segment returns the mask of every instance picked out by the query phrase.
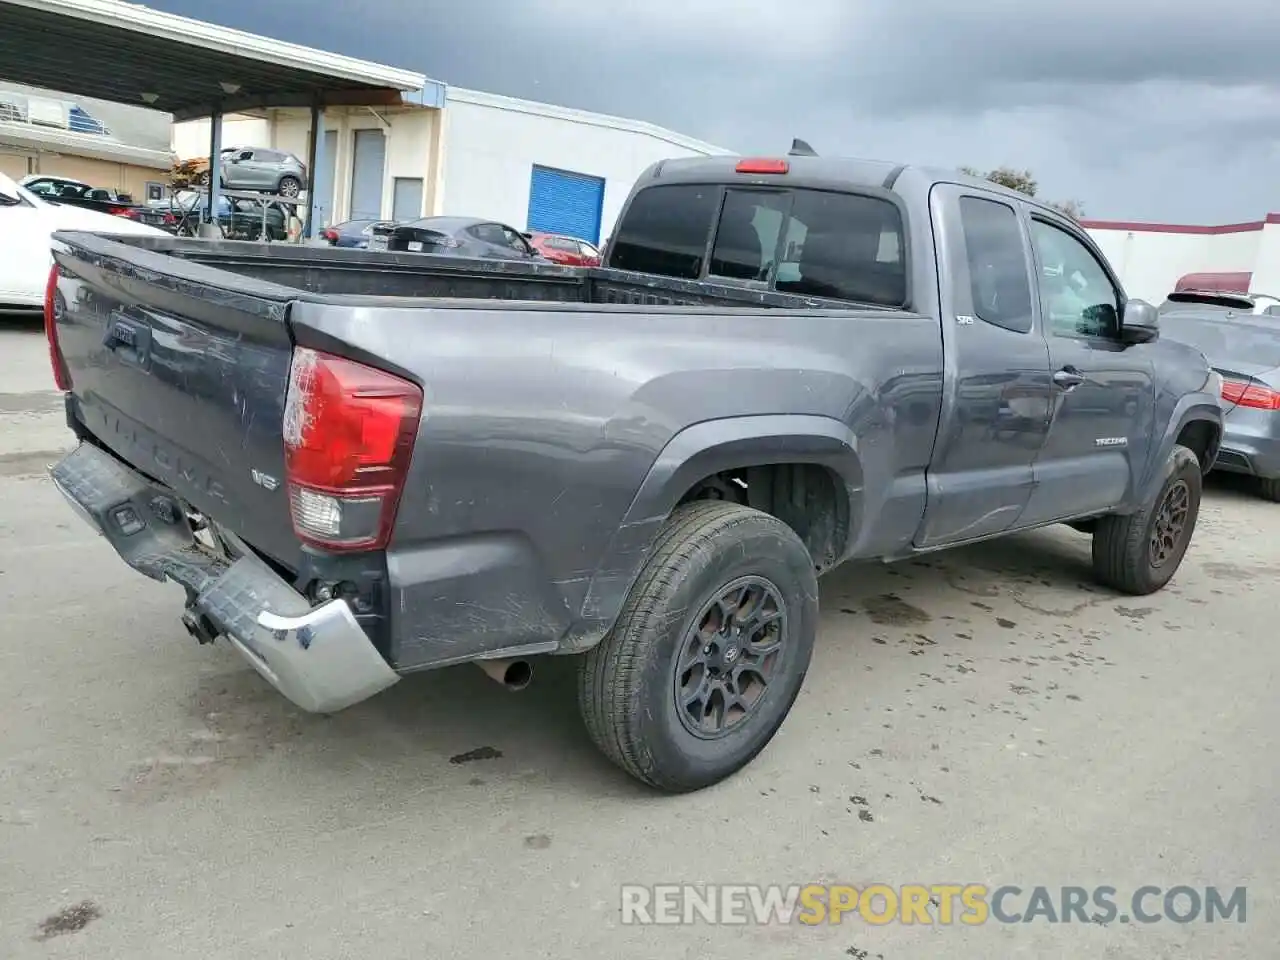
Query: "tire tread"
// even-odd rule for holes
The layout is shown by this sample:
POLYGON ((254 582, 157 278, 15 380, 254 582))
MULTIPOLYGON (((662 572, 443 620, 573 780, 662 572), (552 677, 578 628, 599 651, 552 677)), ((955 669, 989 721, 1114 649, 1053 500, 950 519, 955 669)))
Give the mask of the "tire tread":
POLYGON ((651 648, 656 626, 666 614, 664 603, 695 555, 713 537, 742 524, 770 521, 778 526, 778 533, 799 540, 791 529, 770 515, 735 503, 720 501, 699 501, 676 508, 659 532, 650 555, 626 599, 612 629, 598 645, 586 653, 579 674, 579 705, 588 734, 596 745, 612 762, 640 781, 660 789, 681 790, 685 785, 666 781, 639 737, 632 719, 638 711, 645 656, 651 648))

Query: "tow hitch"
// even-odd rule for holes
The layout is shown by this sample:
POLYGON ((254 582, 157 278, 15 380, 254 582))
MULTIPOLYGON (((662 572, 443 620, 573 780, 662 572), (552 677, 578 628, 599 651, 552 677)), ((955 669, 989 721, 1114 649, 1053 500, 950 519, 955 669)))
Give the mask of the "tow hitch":
POLYGON ((200 645, 213 644, 219 633, 207 616, 197 610, 188 608, 181 616, 181 622, 188 632, 200 645))

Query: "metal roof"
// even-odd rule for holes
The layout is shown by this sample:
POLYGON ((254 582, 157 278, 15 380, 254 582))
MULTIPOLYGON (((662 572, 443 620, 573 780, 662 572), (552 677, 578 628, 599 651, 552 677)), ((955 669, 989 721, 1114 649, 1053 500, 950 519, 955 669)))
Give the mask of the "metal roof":
POLYGON ((158 11, 119 0, 0 0, 0 77, 16 82, 169 112, 179 121, 210 115, 216 108, 228 112, 257 108, 320 105, 393 105, 401 102, 402 92, 417 92, 434 83, 421 74, 330 53, 158 11))

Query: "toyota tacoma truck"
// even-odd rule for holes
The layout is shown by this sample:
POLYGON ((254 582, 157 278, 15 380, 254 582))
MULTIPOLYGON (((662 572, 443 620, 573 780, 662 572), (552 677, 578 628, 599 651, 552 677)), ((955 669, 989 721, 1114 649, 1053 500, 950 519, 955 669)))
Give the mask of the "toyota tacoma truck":
POLYGON ((1220 384, 1198 350, 1159 338, 1155 308, 1127 297, 1110 266, 1080 226, 1030 198, 950 172, 830 157, 743 158, 661 161, 637 180, 598 269, 352 250, 57 233, 45 311, 50 354, 78 447, 51 470, 56 487, 133 569, 185 591, 184 626, 201 643, 224 638, 282 694, 307 711, 337 712, 415 672, 472 662, 512 688, 526 684, 535 657, 577 655, 580 708, 594 743, 629 775, 668 793, 702 788, 735 773, 765 747, 788 715, 807 671, 818 625, 818 576, 847 561, 894 560, 1061 522, 1091 535, 1097 579, 1120 592, 1148 595, 1174 576, 1194 533, 1204 472, 1214 463, 1221 429, 1220 384))

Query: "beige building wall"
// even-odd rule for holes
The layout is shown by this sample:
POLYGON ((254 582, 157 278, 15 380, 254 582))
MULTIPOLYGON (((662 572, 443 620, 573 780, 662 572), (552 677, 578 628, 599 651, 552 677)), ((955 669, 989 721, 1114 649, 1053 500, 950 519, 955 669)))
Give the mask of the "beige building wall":
POLYGON ((18 181, 31 173, 65 177, 86 182, 93 186, 128 194, 138 201, 145 200, 147 183, 167 184, 169 171, 126 163, 41 151, 14 146, 0 145, 0 171, 18 181))
POLYGON ((146 188, 148 183, 168 184, 168 171, 124 163, 59 154, 41 153, 34 156, 31 172, 49 175, 61 176, 86 182, 93 186, 128 194, 140 202, 146 199, 146 188))
POLYGON ((15 180, 20 180, 30 172, 30 159, 28 154, 14 147, 0 146, 0 172, 15 180))

